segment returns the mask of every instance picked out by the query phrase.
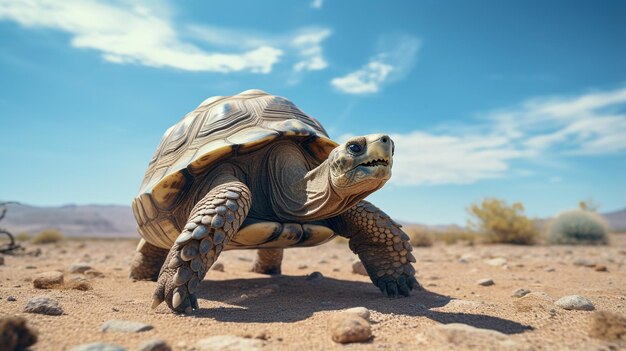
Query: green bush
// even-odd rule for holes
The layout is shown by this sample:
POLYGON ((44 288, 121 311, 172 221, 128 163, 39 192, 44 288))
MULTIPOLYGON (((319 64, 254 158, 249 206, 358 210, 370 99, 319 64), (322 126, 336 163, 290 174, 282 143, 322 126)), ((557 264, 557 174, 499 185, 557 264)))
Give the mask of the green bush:
POLYGON ((44 244, 55 243, 63 240, 64 239, 64 235, 60 232, 56 230, 45 230, 35 236, 31 241, 35 244, 44 244))
POLYGON ((31 237, 30 233, 23 231, 25 232, 21 232, 16 235, 15 238, 16 241, 28 241, 32 238, 31 237))
POLYGON ((525 216, 523 203, 514 203, 510 206, 502 200, 491 198, 486 198, 479 204, 474 203, 468 208, 468 212, 474 217, 476 221, 468 220, 468 227, 470 230, 481 234, 484 242, 491 243, 504 243, 528 245, 535 243, 538 236, 538 231, 533 222, 525 216))
POLYGON ((407 235, 409 236, 411 245, 414 247, 429 247, 433 245, 434 239, 433 234, 428 231, 428 229, 414 225, 409 225, 402 228, 407 235))
POLYGON ((584 210, 572 210, 561 214, 549 225, 547 239, 550 244, 561 244, 600 245, 608 243, 608 231, 607 226, 602 218, 598 215, 592 212, 584 210))

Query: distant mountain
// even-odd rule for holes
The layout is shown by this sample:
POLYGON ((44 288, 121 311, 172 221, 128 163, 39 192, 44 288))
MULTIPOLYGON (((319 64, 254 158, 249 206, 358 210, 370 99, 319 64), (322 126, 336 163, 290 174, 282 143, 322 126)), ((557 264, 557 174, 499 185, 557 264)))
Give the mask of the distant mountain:
POLYGON ((70 205, 55 207, 41 207, 17 204, 9 204, 6 216, 0 223, 0 227, 5 228, 14 234, 25 232, 35 234, 46 229, 55 229, 61 231, 64 235, 72 237, 139 237, 136 228, 136 223, 131 210, 129 206, 107 205, 70 205))
MULTIPOLYGON (((129 237, 138 238, 135 219, 129 206, 109 205, 70 205, 54 207, 42 207, 12 204, 7 206, 8 210, 6 216, 0 223, 0 228, 6 228, 14 234, 22 232, 28 232, 34 234, 46 229, 56 229, 70 237, 129 237)), ((612 229, 616 231, 626 231, 626 209, 602 214, 612 229)), ((402 222, 403 225, 415 225, 436 230, 445 230, 461 227, 454 225, 425 225, 414 223, 402 222)), ((539 225, 547 223, 550 219, 543 219, 536 221, 539 225)))

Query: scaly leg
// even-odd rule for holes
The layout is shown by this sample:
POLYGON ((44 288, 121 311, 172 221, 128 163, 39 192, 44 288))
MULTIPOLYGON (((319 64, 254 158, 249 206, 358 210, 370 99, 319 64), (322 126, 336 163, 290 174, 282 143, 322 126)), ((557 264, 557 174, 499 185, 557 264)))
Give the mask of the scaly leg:
POLYGON ((415 262, 408 236, 401 230, 399 225, 392 220, 382 211, 367 201, 362 201, 333 220, 335 224, 335 231, 341 235, 349 238, 349 246, 354 253, 358 254, 372 281, 387 297, 394 297, 400 295, 408 296, 411 289, 422 289, 414 276, 415 271, 410 262, 415 262))
POLYGON ((153 296, 153 309, 163 301, 175 312, 191 313, 193 309, 199 308, 195 293, 199 282, 203 280, 210 267, 217 259, 224 246, 234 235, 245 218, 251 204, 251 194, 246 185, 238 181, 230 181, 215 187, 203 198, 194 207, 185 228, 176 240, 167 257, 159 275, 156 291, 153 296))
POLYGON ((253 272, 264 274, 275 275, 281 274, 281 265, 283 257, 283 248, 278 248, 276 249, 257 249, 257 256, 251 270, 253 272))
POLYGON ((168 254, 168 250, 154 246, 148 243, 143 239, 141 239, 131 263, 130 273, 129 278, 137 280, 145 280, 156 281, 159 275, 159 272, 168 254))

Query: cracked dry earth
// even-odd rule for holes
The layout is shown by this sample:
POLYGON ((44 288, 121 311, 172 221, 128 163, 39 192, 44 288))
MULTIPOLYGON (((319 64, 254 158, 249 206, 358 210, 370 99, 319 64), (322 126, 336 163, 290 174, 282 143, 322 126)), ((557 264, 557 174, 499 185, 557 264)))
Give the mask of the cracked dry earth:
POLYGON ((163 304, 154 311, 150 309, 154 282, 132 282, 126 277, 136 240, 70 240, 56 244, 40 245, 42 253, 39 257, 5 256, 5 264, 0 267, 0 315, 18 315, 26 318, 29 324, 39 330, 39 341, 32 350, 69 350, 82 343, 105 342, 135 350, 148 339, 163 339, 175 350, 194 350, 198 340, 217 335, 264 336, 262 349, 271 350, 380 350, 452 349, 509 350, 611 350, 626 349, 625 341, 605 341, 588 336, 593 312, 565 310, 554 305, 554 301, 565 295, 582 295, 590 299, 597 309, 626 314, 626 235, 612 237, 612 246, 604 247, 479 245, 473 246, 437 244, 431 248, 415 248, 417 278, 426 290, 414 293, 409 298, 387 299, 371 284, 368 277, 352 273, 352 263, 357 259, 343 243, 332 242, 318 247, 286 250, 282 276, 270 277, 248 272, 254 251, 228 251, 219 258, 225 272, 211 271, 200 285, 198 297, 200 308, 193 316, 173 315, 163 304), (327 320, 338 311, 361 305, 370 310, 373 339, 365 343, 342 345, 333 342, 327 329, 327 320), (104 277, 89 277, 93 290, 34 289, 32 280, 38 273, 55 270, 64 271, 66 281, 73 277, 68 268, 76 262, 84 262, 103 273, 104 277), (58 316, 24 313, 23 309, 29 299, 36 296, 45 296, 57 300, 65 313, 58 316), (112 319, 135 321, 153 325, 153 329, 139 333, 100 332, 100 326, 112 319), (441 324, 462 323, 489 331, 442 332, 441 324), (530 290, 531 294, 523 298, 511 297, 512 292, 520 287, 530 290), (605 266, 605 272, 580 264, 581 260, 605 266), (315 271, 322 272, 323 278, 307 280, 305 276, 315 271), (486 278, 492 279, 495 285, 481 286, 476 282, 486 278), (14 296, 16 301, 7 301, 8 296, 14 296))

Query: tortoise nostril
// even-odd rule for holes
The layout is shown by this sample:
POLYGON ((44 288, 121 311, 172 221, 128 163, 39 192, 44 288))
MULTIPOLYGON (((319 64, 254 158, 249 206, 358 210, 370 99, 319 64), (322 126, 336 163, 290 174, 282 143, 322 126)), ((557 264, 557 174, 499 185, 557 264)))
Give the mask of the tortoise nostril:
POLYGON ((383 136, 380 140, 383 142, 381 143, 387 143, 389 139, 387 136, 383 136))

